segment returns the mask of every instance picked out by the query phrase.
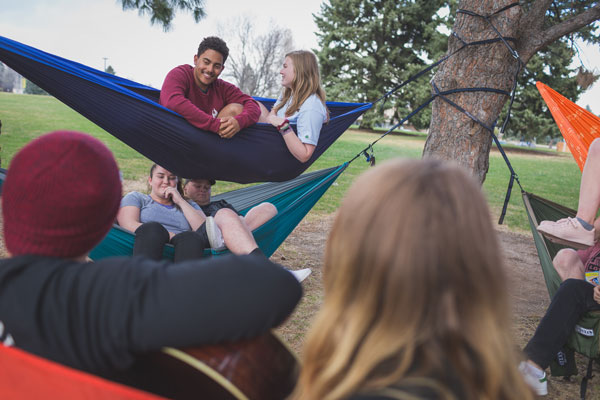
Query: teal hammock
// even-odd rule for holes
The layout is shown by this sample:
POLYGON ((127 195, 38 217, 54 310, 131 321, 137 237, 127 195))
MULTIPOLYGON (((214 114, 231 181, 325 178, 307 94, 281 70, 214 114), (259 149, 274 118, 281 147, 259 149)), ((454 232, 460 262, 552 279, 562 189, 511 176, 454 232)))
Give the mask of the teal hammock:
MULTIPOLYGON (((223 199, 229 202, 243 215, 252 207, 263 202, 269 202, 277 206, 278 214, 273 218, 253 232, 256 242, 266 256, 270 257, 339 176, 346 169, 348 162, 339 166, 303 174, 296 178, 285 182, 266 183, 239 189, 213 196, 214 201, 223 199)), ((91 251, 90 258, 96 260, 112 256, 131 256, 135 237, 133 233, 118 226, 114 225, 102 242, 91 251)), ((205 248, 205 256, 217 256, 229 254, 228 250, 216 251, 205 248)), ((173 259, 173 246, 165 245, 163 252, 163 258, 173 259)))

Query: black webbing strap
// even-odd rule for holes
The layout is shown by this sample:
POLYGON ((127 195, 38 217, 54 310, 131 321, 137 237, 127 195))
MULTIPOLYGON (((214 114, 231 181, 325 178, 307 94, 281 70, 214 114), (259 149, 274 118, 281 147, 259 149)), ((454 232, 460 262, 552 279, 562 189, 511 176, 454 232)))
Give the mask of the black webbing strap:
POLYGON ((524 190, 503 148, 494 132, 495 122, 491 127, 465 109, 446 97, 447 95, 462 92, 474 92, 479 91, 490 92, 509 96, 510 100, 506 117, 499 132, 503 134, 509 121, 516 91, 518 74, 524 64, 515 50, 507 41, 515 43, 515 39, 502 36, 491 20, 493 16, 520 5, 517 1, 507 5, 487 15, 481 15, 469 10, 459 9, 456 13, 462 13, 467 15, 484 19, 492 28, 498 37, 479 41, 467 42, 454 32, 451 34, 463 44, 459 48, 443 57, 433 64, 413 75, 403 82, 396 86, 372 103, 373 105, 383 99, 382 108, 389 96, 407 84, 423 75, 468 46, 489 44, 501 41, 517 61, 517 65, 511 90, 510 92, 500 89, 479 87, 475 88, 461 88, 444 91, 440 91, 436 84, 432 82, 434 94, 424 103, 384 133, 377 139, 351 159, 348 163, 363 155, 369 160, 369 156, 372 152, 372 146, 396 129, 413 116, 427 106, 437 97, 466 115, 475 122, 483 127, 490 133, 510 172, 510 177, 502 210, 498 223, 502 224, 506 213, 515 180, 523 192, 524 190))
POLYGON ((582 378, 580 389, 580 396, 581 400, 585 400, 586 393, 587 391, 587 387, 589 380, 593 377, 592 372, 593 363, 594 359, 593 358, 589 358, 586 375, 582 378))
POLYGON ((450 34, 457 38, 463 45, 450 54, 448 54, 424 69, 411 76, 401 83, 397 85, 372 103, 373 105, 382 100, 384 100, 381 107, 383 107, 390 96, 401 88, 411 82, 417 79, 460 51, 467 47, 472 46, 489 44, 501 41, 505 42, 506 40, 511 41, 516 43, 516 39, 512 38, 495 38, 469 42, 464 41, 463 39, 454 32, 450 34))
POLYGON ((397 85, 372 103, 375 104, 383 99, 385 104, 385 101, 389 96, 410 82, 417 79, 424 74, 437 66, 460 51, 467 47, 475 45, 481 45, 494 43, 500 41, 504 42, 513 56, 518 56, 516 52, 507 42, 508 41, 516 42, 516 38, 503 37, 489 19, 491 17, 504 11, 519 5, 517 1, 499 9, 486 16, 483 16, 468 10, 461 9, 457 10, 457 13, 463 13, 472 16, 483 18, 490 24, 498 36, 497 38, 481 40, 479 41, 467 42, 461 38, 454 32, 450 34, 462 42, 462 46, 453 52, 443 57, 436 62, 415 74, 411 76, 401 83, 397 85))

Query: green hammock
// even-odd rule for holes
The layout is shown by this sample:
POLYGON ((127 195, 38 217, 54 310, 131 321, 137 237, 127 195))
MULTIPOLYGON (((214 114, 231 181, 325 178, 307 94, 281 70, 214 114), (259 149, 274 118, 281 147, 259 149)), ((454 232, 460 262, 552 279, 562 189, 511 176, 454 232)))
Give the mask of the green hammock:
MULTIPOLYGON (((576 211, 530 193, 523 192, 523 200, 528 216, 531 229, 548 291, 552 299, 562 281, 554 267, 552 261, 557 252, 565 246, 554 243, 543 237, 536 228, 542 220, 556 220, 567 217, 572 217, 576 216, 576 211)), ((600 312, 589 312, 579 321, 578 326, 584 329, 578 329, 570 336, 567 346, 573 350, 592 359, 598 358, 599 353, 600 312), (585 335, 580 332, 589 332, 593 335, 585 335)))
MULTIPOLYGON (((224 199, 234 206, 243 216, 250 208, 263 202, 270 202, 276 206, 278 213, 274 218, 252 232, 258 245, 267 257, 271 256, 280 245, 345 169, 348 163, 339 166, 303 174, 296 178, 285 182, 266 183, 244 188, 213 196, 214 201, 224 199)), ((91 251, 90 258, 96 260, 111 256, 131 256, 135 237, 133 233, 118 226, 114 225, 102 242, 91 251)), ((173 249, 172 245, 166 245, 163 251, 163 257, 173 259, 173 249)), ((228 254, 228 250, 218 251, 206 249, 205 256, 228 254)))

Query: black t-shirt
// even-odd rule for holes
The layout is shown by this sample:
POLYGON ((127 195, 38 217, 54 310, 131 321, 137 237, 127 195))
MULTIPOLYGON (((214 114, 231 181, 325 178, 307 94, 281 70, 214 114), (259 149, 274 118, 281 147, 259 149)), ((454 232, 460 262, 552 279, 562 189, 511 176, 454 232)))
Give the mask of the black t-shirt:
POLYGON ((237 210, 230 204, 227 201, 223 200, 219 200, 217 201, 211 202, 207 205, 203 206, 200 206, 202 210, 206 216, 214 216, 218 210, 222 209, 223 208, 228 208, 239 214, 237 210))
POLYGON ((34 256, 20 256, 0 261, 0 335, 5 343, 57 362, 96 374, 127 368, 133 363, 136 354, 156 351, 165 346, 182 347, 236 340, 259 335, 282 323, 293 310, 302 295, 302 289, 292 274, 261 256, 226 256, 176 264, 137 257, 108 258, 92 263, 34 256))

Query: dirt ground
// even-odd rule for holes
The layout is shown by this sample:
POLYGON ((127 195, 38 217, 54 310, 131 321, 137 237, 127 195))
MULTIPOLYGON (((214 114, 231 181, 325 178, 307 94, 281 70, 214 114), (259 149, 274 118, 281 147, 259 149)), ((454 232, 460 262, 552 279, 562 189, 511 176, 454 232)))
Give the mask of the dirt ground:
MULTIPOLYGON (((312 320, 321 305, 323 293, 321 267, 326 238, 334 218, 333 215, 316 217, 309 215, 293 232, 276 253, 272 256, 272 260, 292 269, 311 268, 313 272, 303 283, 305 294, 299 306, 291 317, 277 332, 287 342, 294 351, 300 355, 305 334, 309 328, 312 320)), ((521 349, 533 333, 548 304, 549 300, 536 251, 531 235, 512 232, 502 226, 496 227, 510 277, 510 294, 514 316, 514 331, 516 345, 521 349)), ((546 399, 579 399, 579 384, 585 368, 584 360, 578 358, 579 376, 566 383, 562 378, 550 378, 549 395, 546 399)), ((600 399, 600 377, 592 380, 587 393, 587 399, 600 399)), ((0 257, 7 257, 3 241, 0 241, 0 257)), ((598 375, 598 366, 595 366, 595 375, 598 375)))
MULTIPOLYGON (((514 318, 513 327, 515 343, 518 348, 523 348, 533 334, 538 323, 549 303, 549 297, 544 281, 535 246, 531 234, 510 232, 507 227, 495 225, 503 252, 505 263, 510 279, 510 296, 514 318)), ((321 265, 326 238, 334 218, 331 214, 324 218, 306 218, 292 233, 276 253, 272 256, 272 260, 294 269, 310 267, 314 271, 303 284, 305 291, 304 299, 288 322, 278 332, 300 355, 305 331, 309 328, 312 318, 318 310, 322 300, 321 265)), ((549 378, 549 395, 545 399, 579 399, 579 391, 581 378, 584 374, 587 361, 582 358, 577 358, 579 375, 567 382, 561 377, 549 378)), ((600 378, 591 379, 586 399, 600 399, 600 378)), ((598 376, 599 368, 595 364, 594 374, 598 376)))

